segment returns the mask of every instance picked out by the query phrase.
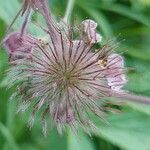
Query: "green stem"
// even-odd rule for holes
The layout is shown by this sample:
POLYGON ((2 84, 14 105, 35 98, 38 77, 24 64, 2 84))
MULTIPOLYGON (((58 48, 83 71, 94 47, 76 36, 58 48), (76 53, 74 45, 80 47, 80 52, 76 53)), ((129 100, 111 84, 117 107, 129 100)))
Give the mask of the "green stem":
POLYGON ((75 1, 76 0, 68 0, 68 2, 65 14, 63 20, 65 23, 69 23, 70 19, 73 9, 75 1))

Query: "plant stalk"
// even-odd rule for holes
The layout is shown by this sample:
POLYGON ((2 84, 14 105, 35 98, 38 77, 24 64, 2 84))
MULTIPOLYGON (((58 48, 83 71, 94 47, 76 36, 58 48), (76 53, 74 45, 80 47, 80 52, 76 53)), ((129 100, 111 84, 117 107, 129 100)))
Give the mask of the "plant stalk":
POLYGON ((68 24, 70 20, 73 9, 75 1, 76 0, 68 0, 68 2, 65 14, 63 20, 64 22, 68 24))
POLYGON ((133 102, 137 102, 142 104, 146 104, 150 105, 150 97, 140 96, 128 93, 114 93, 112 97, 121 99, 122 100, 128 100, 133 102))

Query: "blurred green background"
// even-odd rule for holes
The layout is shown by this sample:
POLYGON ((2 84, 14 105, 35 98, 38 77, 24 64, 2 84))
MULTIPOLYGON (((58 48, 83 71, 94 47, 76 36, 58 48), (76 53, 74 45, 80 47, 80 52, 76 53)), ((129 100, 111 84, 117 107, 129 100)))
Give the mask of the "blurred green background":
MULTIPOLYGON (((140 105, 139 104, 127 103, 127 105, 122 107, 122 112, 118 114, 109 113, 106 119, 108 120, 109 124, 101 123, 99 125, 99 131, 91 136, 79 131, 78 136, 76 136, 69 131, 61 136, 60 136, 54 128, 49 133, 47 139, 42 135, 40 122, 37 120, 32 130, 30 131, 27 126, 28 118, 30 111, 22 114, 16 115, 16 101, 9 101, 9 95, 16 89, 7 90, 7 82, 5 72, 8 67, 8 58, 4 49, 0 49, 0 150, 150 150, 150 106, 140 105)), ((117 51, 124 54, 125 62, 127 67, 131 67, 133 70, 128 72, 128 79, 129 81, 125 88, 125 89, 137 94, 150 96, 150 0, 75 0, 75 4, 73 16, 73 21, 77 23, 87 18, 95 20, 99 25, 98 29, 102 35, 104 41, 108 39, 116 36, 124 40, 121 43, 117 51)), ((16 0, 0 0, 0 39, 4 38, 6 29, 22 5, 16 0)), ((66 0, 49 0, 53 13, 60 18, 63 16, 67 2, 66 0)), ((13 26, 12 29, 19 29, 20 17, 13 26)), ((31 30, 36 34, 39 32, 36 28, 31 26, 31 30)))

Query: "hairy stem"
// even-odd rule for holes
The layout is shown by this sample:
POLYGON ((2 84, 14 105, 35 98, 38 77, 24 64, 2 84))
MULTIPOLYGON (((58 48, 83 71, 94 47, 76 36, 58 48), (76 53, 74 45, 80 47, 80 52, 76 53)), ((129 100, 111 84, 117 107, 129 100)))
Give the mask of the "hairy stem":
POLYGON ((131 101, 140 103, 145 104, 150 104, 150 98, 149 97, 139 96, 133 94, 127 93, 115 93, 114 92, 113 97, 121 99, 125 99, 131 101))
POLYGON ((21 37, 23 37, 23 36, 26 32, 28 23, 30 18, 31 12, 31 10, 29 8, 26 14, 25 19, 22 26, 21 31, 21 37))

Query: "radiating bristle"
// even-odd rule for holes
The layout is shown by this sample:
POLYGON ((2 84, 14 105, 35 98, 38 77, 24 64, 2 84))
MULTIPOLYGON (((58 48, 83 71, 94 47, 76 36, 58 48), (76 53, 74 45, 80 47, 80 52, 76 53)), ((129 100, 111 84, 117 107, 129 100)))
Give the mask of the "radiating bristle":
MULTIPOLYGON (((29 121, 30 128, 32 127, 35 119, 36 112, 40 110, 42 114, 43 132, 45 136, 47 132, 47 116, 50 116, 60 133, 64 131, 66 126, 68 126, 74 131, 81 127, 88 132, 87 128, 95 129, 96 127, 91 119, 93 115, 97 116, 104 120, 104 116, 109 107, 104 107, 105 103, 104 98, 108 97, 125 98, 149 104, 149 98, 138 97, 126 93, 122 88, 127 82, 125 74, 124 61, 120 55, 114 52, 116 47, 118 47, 118 43, 116 44, 109 42, 100 48, 95 50, 94 47, 96 43, 101 41, 101 35, 96 32, 97 23, 89 19, 82 22, 83 29, 81 29, 85 36, 78 37, 74 37, 73 30, 71 32, 72 26, 71 28, 62 23, 58 23, 52 18, 52 14, 48 11, 47 2, 46 0, 25 0, 23 10, 23 15, 27 9, 38 9, 38 12, 42 14, 45 20, 47 27, 45 34, 50 38, 46 41, 34 37, 24 32, 28 15, 23 23, 21 31, 8 35, 4 41, 4 45, 8 51, 10 58, 10 62, 12 66, 9 70, 8 74, 10 81, 8 87, 15 85, 17 85, 17 100, 19 96, 21 105, 20 104, 17 111, 25 111, 31 104, 32 110, 32 114, 29 121)), ((113 107, 109 109, 113 112, 113 107)))
MULTIPOLYGON (((102 107, 97 104, 97 101, 112 94, 110 92, 110 87, 107 83, 107 79, 105 73, 108 68, 103 68, 98 62, 100 53, 105 53, 105 49, 103 48, 98 52, 94 53, 90 51, 93 43, 86 43, 83 41, 72 41, 66 38, 67 37, 63 38, 64 34, 60 33, 60 41, 57 45, 59 49, 55 47, 54 43, 48 43, 44 44, 39 43, 35 44, 35 48, 33 48, 31 53, 32 57, 32 60, 23 59, 21 64, 17 62, 16 69, 19 64, 20 66, 20 72, 15 79, 21 78, 25 74, 24 78, 28 79, 29 89, 25 89, 30 96, 34 99, 38 100, 35 104, 33 109, 34 113, 42 108, 50 108, 51 117, 52 117, 59 130, 63 129, 66 124, 69 124, 71 128, 76 129, 79 124, 83 126, 90 126, 90 122, 87 122, 88 118, 87 112, 89 111, 95 114, 95 115, 103 118, 103 111, 102 107), (84 114, 82 117, 82 110, 86 109, 84 114), (53 104, 54 105, 50 107, 48 106, 53 104), (21 65, 24 66, 26 67, 21 67, 21 65)), ((29 125, 32 126, 33 118, 33 114, 29 125)), ((46 131, 44 128, 44 132, 46 131)))

